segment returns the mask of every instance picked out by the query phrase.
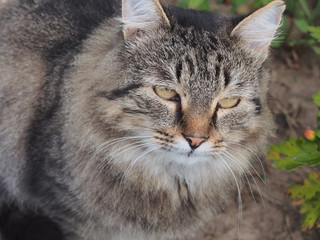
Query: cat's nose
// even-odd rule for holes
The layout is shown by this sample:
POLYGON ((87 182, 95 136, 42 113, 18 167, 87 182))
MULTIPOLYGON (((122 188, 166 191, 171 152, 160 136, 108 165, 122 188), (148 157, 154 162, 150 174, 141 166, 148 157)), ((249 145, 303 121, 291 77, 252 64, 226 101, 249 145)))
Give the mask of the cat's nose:
POLYGON ((182 133, 183 137, 186 139, 190 146, 192 150, 193 150, 199 147, 202 143, 206 141, 209 137, 205 136, 193 136, 195 135, 186 134, 182 133))

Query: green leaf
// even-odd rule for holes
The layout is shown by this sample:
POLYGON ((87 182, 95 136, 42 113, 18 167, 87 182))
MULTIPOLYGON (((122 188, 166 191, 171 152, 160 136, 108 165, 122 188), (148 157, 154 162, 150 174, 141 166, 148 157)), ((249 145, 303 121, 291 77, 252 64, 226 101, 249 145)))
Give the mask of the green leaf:
POLYGON ((299 0, 300 5, 303 11, 307 17, 308 18, 312 17, 311 16, 311 13, 307 3, 305 0, 299 0))
POLYGON ((320 92, 315 93, 317 94, 312 95, 313 100, 315 104, 319 107, 320 107, 320 92))
POLYGON ((279 144, 272 145, 268 152, 267 159, 271 160, 274 167, 278 169, 285 170, 292 170, 304 165, 308 164, 312 166, 316 165, 320 163, 320 152, 318 151, 318 147, 316 143, 300 138, 296 140, 294 138, 290 138, 288 141, 284 141, 279 144))
POLYGON ((255 8, 260 7, 266 5, 272 1, 273 0, 256 0, 252 3, 252 7, 255 8))
MULTIPOLYGON (((314 227, 315 223, 320 219, 320 200, 315 203, 307 205, 306 204, 302 211, 304 211, 305 213, 303 220, 302 226, 302 230, 309 230, 314 227)), ((304 212, 300 212, 302 213, 304 212)))
MULTIPOLYGON (((317 107, 318 106, 320 109, 320 92, 315 93, 312 97, 313 99, 313 101, 317 107)), ((317 114, 317 125, 320 133, 320 110, 317 114)), ((317 135, 320 139, 320 135, 318 135, 318 132, 317 135)), ((320 51, 320 47, 319 50, 320 51)), ((320 54, 320 52, 318 53, 320 54)), ((319 131, 315 131, 317 132, 319 131)))
POLYGON ((314 7, 312 11, 311 22, 315 22, 319 19, 320 15, 320 1, 318 1, 317 5, 314 7))
POLYGON ((320 47, 313 47, 313 49, 316 53, 316 54, 320 55, 320 47))
POLYGON ((309 26, 307 29, 310 33, 313 38, 315 38, 319 43, 320 41, 320 26, 309 26))
POLYGON ((188 8, 189 4, 189 0, 182 0, 180 1, 175 5, 182 8, 188 8))
POLYGON ((290 197, 293 198, 299 198, 303 200, 302 202, 306 201, 304 200, 309 200, 314 198, 319 192, 320 194, 320 173, 314 172, 309 173, 309 174, 307 179, 305 179, 303 185, 294 185, 288 188, 287 192, 290 193, 290 197))
POLYGON ((285 41, 287 37, 288 31, 288 22, 286 18, 284 18, 282 23, 280 27, 279 33, 276 38, 272 41, 271 46, 274 47, 278 47, 282 46, 282 45, 285 41))
POLYGON ((289 44, 291 45, 289 46, 294 46, 298 45, 305 44, 312 47, 316 44, 316 40, 312 38, 313 39, 304 39, 290 40, 289 44))
POLYGON ((232 11, 234 11, 234 12, 242 5, 246 4, 248 1, 249 0, 231 0, 232 7, 232 11))
POLYGON ((199 10, 206 10, 206 11, 210 10, 209 0, 182 0, 175 4, 179 7, 185 8, 189 8, 199 10))
POLYGON ((295 0, 289 1, 291 0, 287 1, 286 2, 286 7, 287 11, 294 14, 297 7, 296 8, 297 2, 295 0))
POLYGON ((320 172, 310 172, 307 179, 305 179, 302 185, 294 185, 290 187, 287 191, 290 195, 291 198, 295 199, 294 203, 297 205, 301 205, 301 209, 300 211, 304 216, 302 226, 302 230, 311 229, 320 218, 320 172))
POLYGON ((307 141, 301 144, 301 151, 296 154, 296 160, 294 157, 291 159, 294 159, 299 162, 308 164, 312 166, 314 166, 320 163, 320 153, 318 150, 318 145, 314 142, 307 141))
POLYGON ((268 152, 268 154, 267 159, 271 160, 274 167, 278 169, 287 170, 292 170, 301 166, 305 164, 301 163, 300 163, 291 159, 291 157, 293 157, 300 151, 300 147, 297 144, 295 139, 291 137, 289 141, 284 141, 280 144, 276 145, 272 145, 268 152))
POLYGON ((309 26, 308 29, 308 31, 316 33, 320 33, 320 26, 309 26))
POLYGON ((304 33, 307 33, 308 31, 309 24, 308 23, 305 19, 297 19, 295 20, 295 24, 298 28, 298 29, 304 33))
MULTIPOLYGON (((199 10, 208 11, 210 10, 210 5, 208 0, 197 0, 198 3, 194 5, 196 6, 194 7, 189 7, 192 8, 199 10)), ((194 1, 196 0, 191 0, 190 3, 194 1)))

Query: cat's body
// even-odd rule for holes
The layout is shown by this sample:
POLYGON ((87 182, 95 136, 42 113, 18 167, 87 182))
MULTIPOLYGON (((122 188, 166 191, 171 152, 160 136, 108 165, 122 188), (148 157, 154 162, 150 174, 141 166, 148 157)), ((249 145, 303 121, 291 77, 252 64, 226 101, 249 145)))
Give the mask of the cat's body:
MULTIPOLYGON (((22 211, 34 211, 49 218, 58 224, 65 234, 65 238, 94 240, 111 239, 168 239, 193 233, 217 213, 222 202, 226 201, 230 189, 234 189, 238 178, 249 167, 253 152, 264 146, 272 124, 266 100, 267 85, 266 71, 262 66, 266 56, 264 45, 254 44, 247 49, 241 37, 243 27, 238 20, 216 15, 172 8, 161 8, 157 2, 132 0, 123 1, 122 20, 120 2, 108 0, 20 0, 0 12, 0 206, 12 204, 22 211), (227 108, 221 108, 219 99, 237 99, 237 103, 227 108), (167 94, 173 94, 167 89, 174 89, 174 98, 166 99, 167 94), (219 153, 229 149, 229 153, 219 153), (250 48, 255 50, 251 55, 250 48)), ((283 10, 281 0, 274 3, 276 26, 267 40, 269 45, 283 10)))

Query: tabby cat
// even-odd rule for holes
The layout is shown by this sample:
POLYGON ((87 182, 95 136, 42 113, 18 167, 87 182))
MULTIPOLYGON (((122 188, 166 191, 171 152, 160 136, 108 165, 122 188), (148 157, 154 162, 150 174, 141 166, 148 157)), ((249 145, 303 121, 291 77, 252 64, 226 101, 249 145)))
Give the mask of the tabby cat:
POLYGON ((132 239, 173 239, 191 235, 214 216, 239 184, 241 177, 251 166, 256 153, 264 148, 272 128, 272 118, 267 103, 268 72, 265 66, 269 46, 276 33, 285 7, 283 1, 277 0, 246 17, 231 17, 162 5, 156 0, 73 0, 13 0, 0 13, 0 197, 2 239, 12 239, 19 235, 21 239, 83 239, 87 240, 132 239), (42 229, 37 217, 46 219, 48 231, 42 229))

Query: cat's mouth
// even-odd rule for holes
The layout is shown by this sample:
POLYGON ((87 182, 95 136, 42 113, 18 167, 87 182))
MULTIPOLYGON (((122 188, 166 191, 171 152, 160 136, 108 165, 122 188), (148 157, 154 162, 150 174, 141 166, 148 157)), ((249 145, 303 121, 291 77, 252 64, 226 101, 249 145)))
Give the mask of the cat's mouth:
POLYGON ((169 145, 167 144, 156 144, 156 145, 160 146, 161 151, 169 153, 178 155, 182 157, 188 158, 195 157, 202 157, 206 156, 207 157, 214 154, 219 151, 223 151, 224 147, 223 143, 219 141, 219 144, 213 144, 208 142, 202 143, 204 144, 198 147, 199 148, 194 148, 190 147, 187 143, 181 142, 177 141, 169 145))
POLYGON ((212 147, 211 150, 207 150, 191 149, 188 150, 184 149, 172 148, 168 149, 166 148, 162 148, 162 152, 163 151, 169 154, 178 156, 183 158, 187 160, 192 158, 201 158, 206 157, 206 158, 210 157, 214 155, 218 152, 223 150, 223 147, 221 146, 217 147, 212 147))
POLYGON ((206 156, 211 155, 211 152, 203 152, 197 151, 194 149, 192 149, 188 152, 184 153, 184 156, 185 154, 188 158, 193 157, 202 156, 206 156))
POLYGON ((164 151, 157 156, 161 156, 160 160, 164 160, 184 165, 193 165, 198 163, 203 162, 211 161, 211 159, 215 159, 215 155, 211 152, 198 152, 194 150, 184 151, 179 150, 181 151, 164 151))
POLYGON ((190 155, 195 151, 192 149, 187 155, 188 157, 192 156, 190 155))
POLYGON ((157 159, 161 158, 161 160, 169 160, 169 162, 175 162, 181 164, 193 165, 195 163, 206 161, 210 161, 210 159, 215 159, 221 152, 225 151, 224 142, 222 139, 218 141, 213 142, 212 139, 207 138, 205 139, 194 137, 190 137, 186 136, 173 138, 173 136, 170 136, 170 139, 164 138, 164 136, 155 136, 153 139, 153 143, 150 149, 156 148, 157 155, 157 159))

